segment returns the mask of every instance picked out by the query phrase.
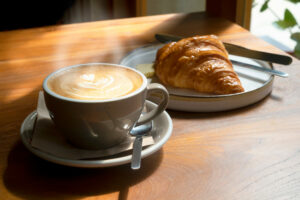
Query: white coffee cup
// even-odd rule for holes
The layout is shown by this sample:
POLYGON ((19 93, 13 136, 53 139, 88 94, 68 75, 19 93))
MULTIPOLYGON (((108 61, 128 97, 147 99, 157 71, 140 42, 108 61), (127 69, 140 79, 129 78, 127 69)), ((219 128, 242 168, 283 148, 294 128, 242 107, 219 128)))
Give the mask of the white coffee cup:
POLYGON ((56 126, 60 131, 70 142, 78 147, 86 149, 104 149, 119 144, 127 137, 129 132, 134 126, 149 122, 165 110, 168 102, 168 92, 161 84, 147 84, 147 80, 145 76, 137 70, 127 67, 115 64, 101 63, 84 64, 76 65, 60 69, 47 76, 43 83, 44 94, 46 105, 50 115, 56 126), (161 93, 162 100, 158 106, 153 110, 142 115, 141 114, 144 107, 147 95, 153 92, 157 92, 161 93), (112 89, 119 88, 116 92, 105 96, 105 94, 112 91, 107 89, 99 91, 95 87, 103 84, 107 86, 112 81, 116 82, 112 89), (69 96, 64 93, 59 93, 60 90, 65 91, 70 89, 75 91, 75 96, 69 96), (114 78, 107 78, 100 77, 108 74, 114 78), (138 82, 133 84, 128 84, 128 82, 138 82), (111 71, 116 70, 114 76, 111 71), (135 84, 135 88, 130 86, 135 84), (100 93, 99 98, 96 96, 100 93), (91 69, 95 69, 96 73, 91 69), (101 99, 103 95, 105 98, 101 99), (82 78, 84 79, 81 83, 82 78))

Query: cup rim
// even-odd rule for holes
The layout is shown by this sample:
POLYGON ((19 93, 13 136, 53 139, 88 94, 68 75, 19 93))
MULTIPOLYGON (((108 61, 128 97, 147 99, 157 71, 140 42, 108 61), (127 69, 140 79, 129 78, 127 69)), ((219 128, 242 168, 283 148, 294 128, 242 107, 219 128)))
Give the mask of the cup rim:
POLYGON ((147 79, 144 74, 143 74, 139 71, 133 68, 118 64, 108 63, 83 63, 85 64, 81 64, 73 65, 61 68, 49 74, 44 80, 42 85, 44 92, 45 92, 54 97, 65 101, 80 103, 93 103, 110 102, 117 101, 129 98, 136 95, 145 90, 145 89, 147 85, 147 79), (55 74, 69 69, 74 68, 85 66, 89 66, 91 65, 102 65, 119 67, 128 69, 135 72, 141 76, 143 81, 142 85, 136 90, 133 92, 126 95, 109 99, 99 100, 85 100, 68 98, 58 94, 50 90, 47 85, 47 81, 55 74))

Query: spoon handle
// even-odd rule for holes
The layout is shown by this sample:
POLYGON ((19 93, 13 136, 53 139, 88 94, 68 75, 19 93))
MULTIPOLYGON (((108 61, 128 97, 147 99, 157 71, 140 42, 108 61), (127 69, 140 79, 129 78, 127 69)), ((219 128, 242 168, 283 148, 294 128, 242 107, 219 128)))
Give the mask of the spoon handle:
POLYGON ((143 137, 141 136, 137 136, 135 139, 133 146, 133 152, 132 156, 131 167, 133 170, 137 170, 140 169, 141 163, 141 155, 142 147, 143 137))

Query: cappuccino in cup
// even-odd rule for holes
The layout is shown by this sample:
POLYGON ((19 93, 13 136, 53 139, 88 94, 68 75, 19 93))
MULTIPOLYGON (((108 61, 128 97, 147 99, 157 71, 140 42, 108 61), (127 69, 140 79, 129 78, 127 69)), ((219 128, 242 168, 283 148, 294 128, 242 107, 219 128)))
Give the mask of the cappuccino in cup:
POLYGON ((101 63, 90 63, 88 64, 81 64, 60 69, 47 76, 43 83, 45 102, 51 118, 58 129, 65 138, 77 147, 87 149, 103 149, 111 147, 120 143, 128 137, 128 133, 135 125, 139 125, 147 122, 153 119, 166 109, 168 101, 168 92, 161 84, 148 84, 145 76, 137 70, 127 67, 115 64, 101 63), (161 93, 162 100, 156 108, 142 115, 141 114, 144 107, 147 95, 152 92, 156 92, 161 93))
POLYGON ((71 68, 57 73, 50 78, 47 83, 48 88, 55 93, 62 96, 69 98, 81 100, 103 100, 115 98, 127 95, 135 91, 142 86, 143 80, 141 76, 134 71, 130 70, 126 68, 122 68, 114 66, 100 65, 91 65, 89 66, 85 66, 78 68, 71 68))

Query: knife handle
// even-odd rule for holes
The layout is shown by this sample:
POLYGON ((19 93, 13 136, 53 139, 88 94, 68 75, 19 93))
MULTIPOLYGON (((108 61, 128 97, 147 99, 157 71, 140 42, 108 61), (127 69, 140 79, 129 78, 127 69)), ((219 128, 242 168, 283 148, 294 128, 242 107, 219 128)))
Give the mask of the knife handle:
POLYGON ((256 59, 279 64, 288 65, 292 63, 292 58, 288 56, 277 54, 259 51, 246 48, 238 45, 227 43, 223 43, 230 54, 256 59))

